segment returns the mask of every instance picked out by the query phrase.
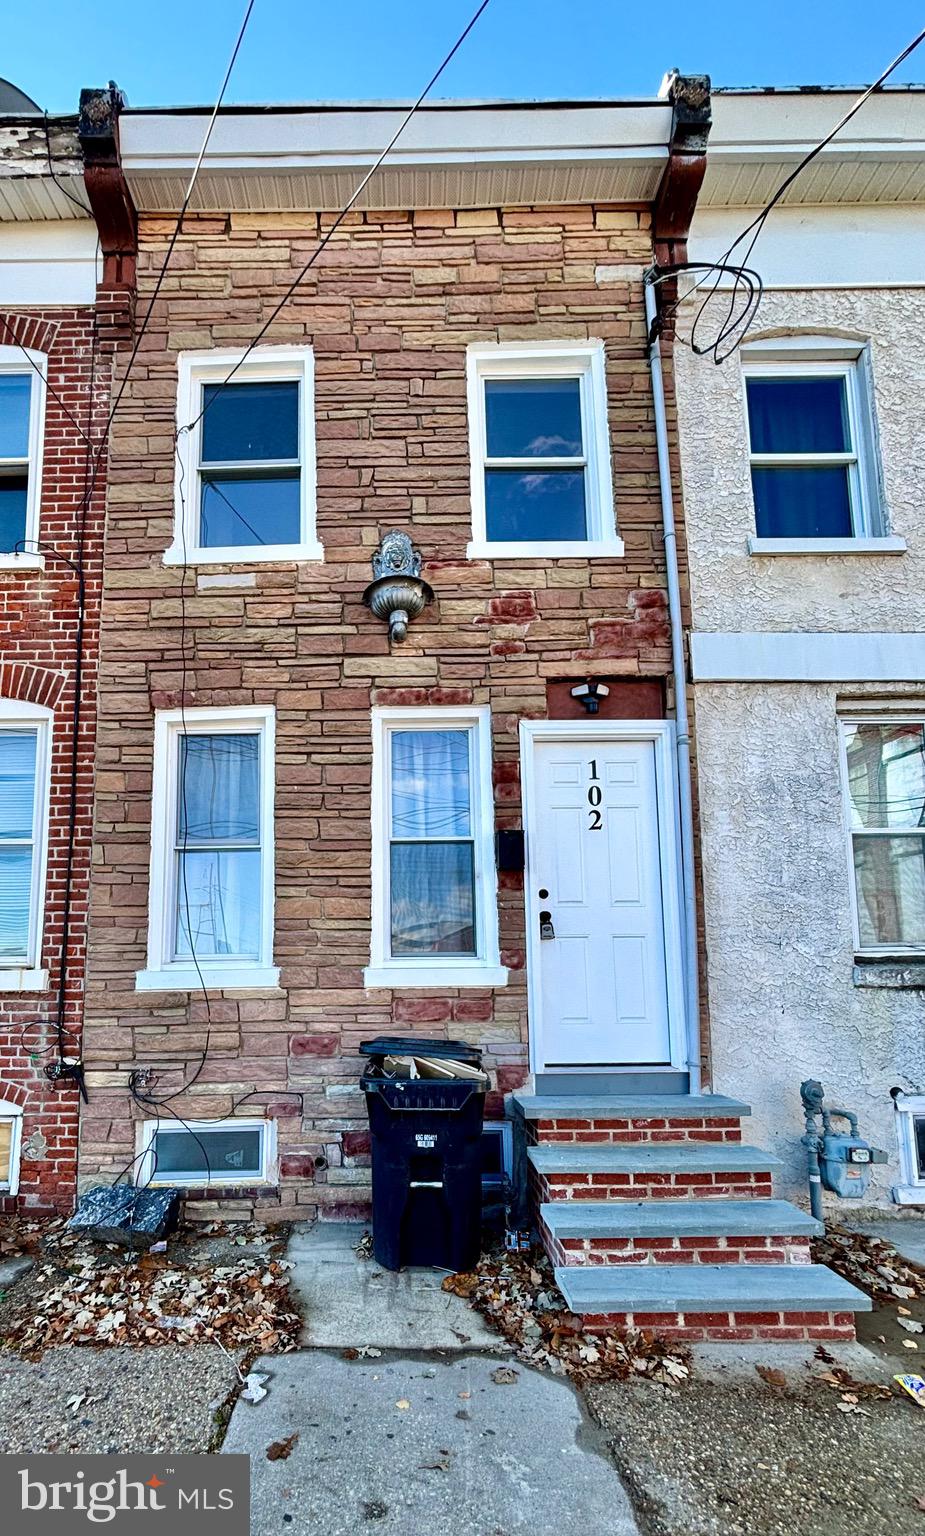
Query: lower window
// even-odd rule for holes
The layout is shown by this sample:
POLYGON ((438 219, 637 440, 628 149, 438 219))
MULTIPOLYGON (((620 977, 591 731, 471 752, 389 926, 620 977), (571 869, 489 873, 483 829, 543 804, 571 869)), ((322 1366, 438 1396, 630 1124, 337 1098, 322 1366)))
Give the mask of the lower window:
POLYGON ((856 919, 856 944, 860 953, 925 952, 925 722, 918 720, 857 720, 842 723, 856 919))
POLYGON ((22 1120, 21 1113, 18 1107, 0 1100, 0 1195, 15 1195, 18 1189, 19 1177, 20 1138, 22 1120))
POLYGON ((139 1184, 197 1186, 212 1183, 223 1186, 275 1182, 275 1122, 264 1120, 231 1119, 224 1121, 202 1123, 191 1121, 183 1125, 177 1123, 147 1122, 142 1129, 142 1149, 145 1155, 140 1160, 139 1184))
POLYGON ((900 1204, 925 1204, 925 1095, 910 1095, 898 1094, 895 1100, 900 1157, 900 1183, 893 1188, 893 1198, 900 1204))

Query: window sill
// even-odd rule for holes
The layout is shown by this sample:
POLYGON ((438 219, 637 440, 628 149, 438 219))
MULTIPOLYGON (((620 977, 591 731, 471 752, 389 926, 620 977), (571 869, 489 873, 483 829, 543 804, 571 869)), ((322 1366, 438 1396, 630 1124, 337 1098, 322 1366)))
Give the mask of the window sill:
POLYGON ((596 541, 519 541, 497 542, 473 541, 467 544, 467 559, 501 559, 616 558, 623 557, 625 550, 623 539, 615 538, 596 541))
POLYGON ((913 990, 925 990, 925 956, 915 956, 906 961, 899 959, 857 963, 853 967, 853 985, 858 988, 913 990))
POLYGON ((322 544, 318 540, 300 545, 264 545, 211 548, 188 548, 185 554, 182 545, 172 544, 163 554, 163 564, 167 566, 225 565, 247 566, 256 563, 281 562, 323 562, 324 552, 322 544))
POLYGON ((420 967, 396 963, 367 966, 364 971, 364 985, 367 989, 421 987, 434 988, 505 987, 508 979, 508 968, 499 965, 450 963, 445 965, 429 964, 420 967))
POLYGON ((20 552, 2 552, 0 556, 0 569, 36 571, 41 571, 45 569, 45 558, 41 554, 20 552))
POLYGON ((847 555, 898 555, 906 552, 907 546, 905 539, 899 536, 840 538, 773 538, 750 536, 748 540, 748 551, 750 555, 793 556, 804 556, 838 554, 847 555))
POLYGON ((201 977, 195 968, 177 966, 173 969, 143 970, 136 973, 135 984, 136 991, 198 991, 204 982, 207 988, 218 990, 237 990, 278 988, 280 973, 279 967, 246 966, 224 967, 201 965, 201 977))
POLYGON ((22 968, 1 968, 0 973, 0 995, 13 993, 42 992, 48 989, 49 974, 47 969, 22 968))
POLYGON ((925 1206, 925 1184, 900 1184, 892 1187, 891 1194, 894 1203, 901 1205, 925 1206))

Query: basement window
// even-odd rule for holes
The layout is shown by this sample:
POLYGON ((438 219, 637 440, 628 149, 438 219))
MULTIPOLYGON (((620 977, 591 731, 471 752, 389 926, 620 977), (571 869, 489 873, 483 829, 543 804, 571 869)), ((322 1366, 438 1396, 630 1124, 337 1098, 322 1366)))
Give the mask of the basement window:
POLYGON ((900 1183, 893 1188, 893 1197, 897 1204, 925 1204, 925 1095, 897 1094, 895 1100, 900 1159, 900 1183))
POLYGON ((15 1195, 18 1191, 19 1177, 22 1113, 21 1109, 10 1102, 0 1099, 0 1195, 15 1195))
POLYGON ((243 360, 243 352, 181 355, 178 401, 178 452, 174 543, 165 555, 165 563, 251 563, 257 561, 323 558, 315 528, 315 479, 313 359, 311 348, 257 348, 243 360))
POLYGON ((189 1121, 184 1125, 150 1121, 142 1125, 138 1181, 142 1186, 157 1185, 199 1186, 211 1184, 226 1186, 276 1182, 275 1147, 275 1121, 234 1118, 222 1121, 203 1122, 189 1121))
POLYGON ((925 954, 925 722, 913 719, 855 719, 842 721, 844 775, 849 831, 856 946, 859 955, 925 954))
POLYGON ((46 358, 44 354, 9 346, 0 346, 0 566, 40 567, 45 563, 36 548, 39 530, 44 422, 46 358))
POLYGON ((42 937, 49 803, 50 709, 15 700, 0 700, 0 992, 37 990, 48 980, 38 968, 42 937))
POLYGON ((473 345, 468 348, 467 367, 473 537, 467 553, 472 558, 596 555, 623 555, 623 545, 615 530, 603 342, 473 345))

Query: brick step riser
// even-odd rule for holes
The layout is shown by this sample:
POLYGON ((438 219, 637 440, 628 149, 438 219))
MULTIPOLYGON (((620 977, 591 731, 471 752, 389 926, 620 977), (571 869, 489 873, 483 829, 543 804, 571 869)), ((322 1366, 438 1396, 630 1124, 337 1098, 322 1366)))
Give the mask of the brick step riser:
POLYGON ((529 1143, 542 1145, 611 1144, 699 1143, 716 1144, 742 1143, 742 1129, 739 1119, 560 1119, 527 1123, 527 1138, 529 1143))
POLYGON ((811 1264, 810 1246, 806 1239, 783 1236, 728 1238, 706 1236, 674 1239, 660 1238, 557 1239, 542 1222, 541 1235, 545 1251, 555 1265, 672 1264, 760 1263, 811 1264))
POLYGON ((787 1341, 800 1342, 834 1341, 851 1342, 856 1338, 853 1313, 768 1312, 654 1313, 633 1313, 581 1314, 582 1328, 589 1333, 604 1334, 632 1328, 650 1330, 665 1338, 690 1343, 705 1342, 787 1341))
POLYGON ((590 1200, 613 1201, 676 1198, 772 1198, 772 1180, 770 1172, 672 1174, 644 1172, 621 1174, 555 1174, 539 1175, 532 1169, 530 1179, 532 1196, 538 1203, 566 1200, 590 1200))

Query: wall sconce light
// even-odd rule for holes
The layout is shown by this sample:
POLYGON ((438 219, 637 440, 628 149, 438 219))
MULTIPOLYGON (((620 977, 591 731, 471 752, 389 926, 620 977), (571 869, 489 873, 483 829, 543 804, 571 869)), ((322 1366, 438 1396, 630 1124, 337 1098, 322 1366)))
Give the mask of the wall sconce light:
POLYGON ((433 589, 421 578, 422 558, 420 552, 413 546, 408 535, 393 529, 384 535, 371 563, 374 577, 363 593, 363 602, 379 618, 388 621, 390 640, 404 641, 410 620, 418 617, 434 598, 433 589))
POLYGON ((589 679, 584 683, 577 685, 570 690, 571 696, 583 705, 588 715, 598 715, 600 702, 609 695, 609 688, 605 684, 589 679))

